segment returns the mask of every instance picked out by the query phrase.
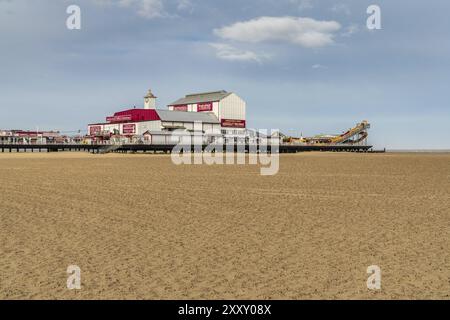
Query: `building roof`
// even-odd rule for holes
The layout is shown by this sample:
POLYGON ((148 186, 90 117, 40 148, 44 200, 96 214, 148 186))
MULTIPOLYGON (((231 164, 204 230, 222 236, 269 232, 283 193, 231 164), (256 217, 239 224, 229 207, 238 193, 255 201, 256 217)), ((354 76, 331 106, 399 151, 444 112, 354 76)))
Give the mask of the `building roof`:
POLYGON ((172 111, 170 110, 156 110, 157 113, 162 121, 183 122, 191 122, 200 121, 204 123, 220 123, 216 116, 212 113, 206 112, 197 113, 199 112, 172 111))
POLYGON ((136 122, 151 121, 162 120, 160 121, 179 122, 193 122, 212 123, 216 124, 220 123, 217 117, 213 113, 207 112, 203 112, 199 113, 195 112, 175 111, 170 110, 148 109, 130 109, 114 113, 113 117, 107 117, 107 123, 88 124, 91 126, 96 125, 114 124, 136 122))
POLYGON ((210 102, 219 101, 226 97, 232 93, 223 90, 221 91, 210 92, 191 94, 187 95, 183 98, 181 98, 177 100, 170 104, 168 105, 170 106, 177 105, 190 104, 199 103, 210 102))
POLYGON ((118 112, 115 113, 113 117, 107 117, 107 121, 111 123, 135 122, 144 121, 149 121, 160 120, 156 110, 152 109, 139 109, 130 109, 118 112))

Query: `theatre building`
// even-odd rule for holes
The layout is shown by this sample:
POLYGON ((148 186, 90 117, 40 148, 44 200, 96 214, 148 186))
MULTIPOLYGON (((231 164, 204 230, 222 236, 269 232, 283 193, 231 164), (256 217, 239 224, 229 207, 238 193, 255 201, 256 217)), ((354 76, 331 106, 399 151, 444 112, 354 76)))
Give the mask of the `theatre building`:
POLYGON ((244 134, 246 125, 245 118, 245 102, 235 94, 222 91, 187 95, 168 106, 168 110, 156 109, 156 98, 149 89, 147 94, 144 98, 144 108, 135 108, 117 112, 114 115, 106 117, 106 122, 88 124, 88 135, 98 141, 108 139, 113 136, 142 136, 151 134, 156 135, 168 134, 172 131, 179 129, 189 131, 200 131, 211 134, 244 134))

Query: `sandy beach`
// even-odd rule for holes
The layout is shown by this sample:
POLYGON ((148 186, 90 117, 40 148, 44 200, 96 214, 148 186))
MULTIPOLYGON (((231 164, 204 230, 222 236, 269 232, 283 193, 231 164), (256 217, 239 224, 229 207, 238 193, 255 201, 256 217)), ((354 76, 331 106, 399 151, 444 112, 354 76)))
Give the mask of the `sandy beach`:
POLYGON ((258 165, 175 166, 168 155, 113 154, 95 155, 86 153, 10 154, 0 154, 0 299, 267 299, 432 299, 450 299, 450 154, 428 153, 419 154, 407 153, 366 154, 310 153, 281 155, 279 174, 261 177, 258 165), (382 288, 378 291, 368 291, 366 268, 376 264, 382 269, 382 288), (82 290, 67 290, 68 265, 77 265, 81 268, 82 290))

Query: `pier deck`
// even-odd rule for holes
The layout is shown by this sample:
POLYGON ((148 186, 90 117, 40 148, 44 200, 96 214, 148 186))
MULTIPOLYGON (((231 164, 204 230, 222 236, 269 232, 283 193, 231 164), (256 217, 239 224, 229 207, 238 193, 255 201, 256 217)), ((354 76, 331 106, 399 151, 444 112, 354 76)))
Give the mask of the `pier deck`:
MULTIPOLYGON (((173 150, 174 145, 140 144, 108 145, 100 144, 96 145, 68 144, 0 144, 0 152, 48 152, 71 151, 84 151, 94 153, 121 152, 162 152, 169 153, 173 150)), ((292 153, 312 151, 335 152, 374 152, 371 146, 341 145, 303 145, 281 144, 278 148, 279 153, 292 153)), ((248 152, 250 148, 250 145, 245 145, 245 151, 248 152)), ((269 144, 266 148, 270 152, 272 151, 272 147, 269 144)), ((234 151, 237 151, 238 146, 234 145, 234 151)), ((208 145, 204 145, 201 150, 204 150, 208 145)), ((277 147, 273 146, 273 150, 275 153, 277 147)), ((191 150, 194 151, 194 146, 190 146, 191 150)), ((259 145, 255 149, 260 150, 259 145)), ((190 148, 188 147, 183 150, 187 150, 190 148)), ((252 149, 255 150, 254 145, 252 149)))

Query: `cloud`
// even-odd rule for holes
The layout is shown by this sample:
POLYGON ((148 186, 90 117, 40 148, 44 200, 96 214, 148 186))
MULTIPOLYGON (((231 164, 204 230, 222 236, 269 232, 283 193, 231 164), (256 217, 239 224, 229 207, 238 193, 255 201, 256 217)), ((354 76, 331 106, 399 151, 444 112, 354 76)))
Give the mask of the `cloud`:
POLYGON ((323 65, 319 64, 315 64, 311 66, 313 69, 327 69, 327 67, 323 65))
POLYGON ((94 0, 94 3, 102 5, 115 5, 120 7, 131 8, 135 10, 137 14, 145 18, 150 19, 166 16, 167 15, 164 9, 163 0, 94 0))
POLYGON ((258 54, 252 51, 238 49, 228 44, 222 43, 210 43, 210 46, 216 49, 216 55, 219 59, 231 61, 251 61, 255 62, 262 63, 263 60, 268 58, 268 55, 258 54))
POLYGON ((177 9, 178 10, 183 11, 187 11, 192 12, 193 10, 193 2, 192 4, 191 0, 178 0, 177 9))
POLYGON ((359 29, 358 25, 354 24, 349 25, 351 26, 346 27, 344 31, 341 34, 342 37, 349 37, 355 33, 359 31, 359 29))
POLYGON ((307 9, 309 9, 313 8, 313 0, 290 0, 290 2, 297 6, 300 11, 307 9))
POLYGON ((158 17, 161 17, 165 15, 165 13, 163 5, 162 0, 119 0, 118 3, 121 6, 126 7, 130 7, 134 8, 139 15, 145 18, 150 19, 158 17))
POLYGON ((163 4, 161 0, 140 0, 136 2, 140 3, 139 4, 138 14, 146 18, 150 18, 160 17, 164 15, 164 11, 163 4))
POLYGON ((331 6, 331 11, 332 11, 336 13, 342 13, 346 15, 350 15, 351 13, 351 11, 348 5, 344 4, 340 3, 342 4, 335 4, 332 8, 331 6))
POLYGON ((273 41, 286 42, 309 48, 326 46, 333 43, 334 33, 340 29, 341 25, 335 21, 319 21, 311 18, 293 17, 261 17, 247 21, 234 23, 232 25, 217 29, 214 29, 214 33, 223 39, 254 43, 273 41))

